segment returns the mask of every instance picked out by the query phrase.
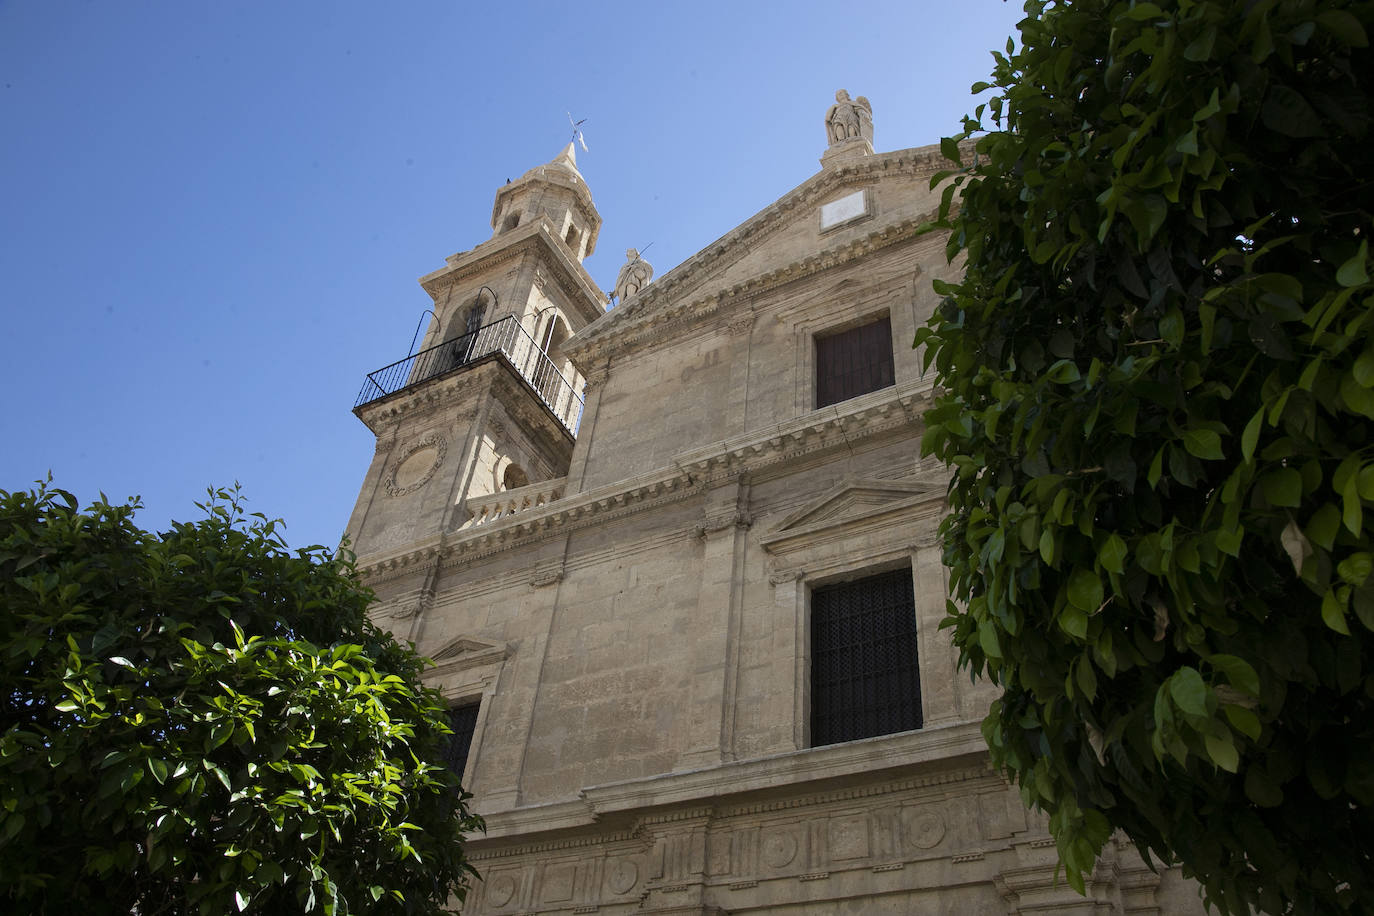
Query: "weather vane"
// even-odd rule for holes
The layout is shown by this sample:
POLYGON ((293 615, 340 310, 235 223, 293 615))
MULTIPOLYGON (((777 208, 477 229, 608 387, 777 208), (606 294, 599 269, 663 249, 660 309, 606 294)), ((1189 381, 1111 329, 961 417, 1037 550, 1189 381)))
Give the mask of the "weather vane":
POLYGON ((569 111, 567 114, 572 130, 572 137, 570 142, 575 141, 579 143, 584 151, 587 151, 587 146, 585 142, 583 131, 581 129, 581 125, 585 123, 587 119, 575 120, 569 111))

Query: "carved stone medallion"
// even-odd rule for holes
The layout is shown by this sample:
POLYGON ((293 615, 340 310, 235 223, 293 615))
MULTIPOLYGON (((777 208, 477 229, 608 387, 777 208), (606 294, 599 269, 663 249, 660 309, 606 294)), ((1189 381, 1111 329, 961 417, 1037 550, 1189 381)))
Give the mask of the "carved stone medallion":
POLYGON ((489 906, 500 907, 508 903, 514 895, 516 890, 516 881, 513 876, 505 874, 492 877, 486 884, 486 901, 489 906))
POLYGON ((764 862, 772 868, 781 868, 791 863, 797 854, 797 842, 795 836, 789 831, 777 830, 767 834, 761 842, 761 855, 764 862))
POLYGON ((638 866, 633 860, 626 858, 613 860, 606 873, 606 885, 613 894, 625 894, 630 892, 638 881, 638 866))
POLYGON ((386 490, 390 496, 401 496, 416 490, 428 482, 443 462, 447 448, 446 440, 438 434, 431 434, 421 439, 403 454, 385 481, 386 490))
POLYGON ((929 809, 909 809, 903 812, 902 819, 904 833, 908 843, 922 849, 934 848, 943 838, 947 827, 939 814, 929 809))

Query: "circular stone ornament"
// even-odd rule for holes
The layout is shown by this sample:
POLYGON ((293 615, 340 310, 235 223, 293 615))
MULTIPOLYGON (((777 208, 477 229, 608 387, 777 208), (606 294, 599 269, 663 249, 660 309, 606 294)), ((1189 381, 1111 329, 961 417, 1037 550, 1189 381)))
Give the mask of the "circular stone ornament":
POLYGON ((487 884, 486 889, 487 903, 492 906, 501 907, 510 901, 514 895, 517 887, 514 877, 507 875, 494 876, 487 884))
POLYGON ((614 860, 607 874, 607 886, 614 894, 625 894, 632 890, 638 881, 639 873, 637 864, 632 859, 623 858, 614 860))
POLYGON ((909 843, 921 849, 929 849, 935 847, 944 837, 947 827, 939 814, 929 810, 907 810, 903 816, 903 824, 909 843))
POLYGON ((403 454, 385 481, 386 490, 390 496, 401 496, 417 490, 430 480, 445 458, 447 447, 446 439, 437 434, 431 434, 418 441, 403 454))

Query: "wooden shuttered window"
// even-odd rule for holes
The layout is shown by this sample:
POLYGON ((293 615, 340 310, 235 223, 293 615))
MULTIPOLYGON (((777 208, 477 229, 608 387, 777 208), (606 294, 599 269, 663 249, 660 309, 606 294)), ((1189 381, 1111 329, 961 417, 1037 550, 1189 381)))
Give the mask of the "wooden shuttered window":
POLYGON ((815 589, 812 594, 811 619, 811 746, 821 746, 921 728, 922 721, 912 569, 903 569, 815 589))
POLYGON ((831 335, 816 338, 816 407, 820 408, 895 384, 895 378, 890 319, 886 316, 878 320, 831 335))

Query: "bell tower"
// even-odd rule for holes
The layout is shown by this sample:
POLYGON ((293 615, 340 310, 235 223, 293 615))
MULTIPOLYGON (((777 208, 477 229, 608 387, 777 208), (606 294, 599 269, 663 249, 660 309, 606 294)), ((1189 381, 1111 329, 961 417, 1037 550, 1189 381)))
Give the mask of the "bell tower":
POLYGON ((545 500, 566 475, 581 412, 584 380, 561 350, 561 342, 605 312, 606 298, 581 263, 594 250, 601 223, 570 143, 557 157, 498 189, 493 206, 490 239, 447 258, 444 266, 419 280, 433 300, 433 317, 418 351, 368 374, 353 411, 377 437, 376 450, 347 527, 355 551, 361 558, 418 557, 438 551, 448 533, 490 518, 509 491, 512 499, 545 500))

